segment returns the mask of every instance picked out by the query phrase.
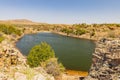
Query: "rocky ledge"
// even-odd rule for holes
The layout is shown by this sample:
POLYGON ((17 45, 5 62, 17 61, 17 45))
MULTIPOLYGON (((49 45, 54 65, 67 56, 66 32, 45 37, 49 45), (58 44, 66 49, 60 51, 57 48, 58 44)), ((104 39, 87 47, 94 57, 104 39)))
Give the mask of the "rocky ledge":
POLYGON ((89 72, 89 75, 83 80, 120 80, 120 38, 118 39, 112 40, 114 39, 104 39, 106 38, 99 40, 96 45, 95 54, 94 52, 92 60, 93 62, 91 68, 89 72))
POLYGON ((0 44, 0 80, 54 80, 54 77, 48 74, 47 73, 42 67, 32 68, 29 67, 26 62, 26 58, 21 54, 19 50, 15 48, 16 47, 7 40, 5 40, 1 43, 0 44))

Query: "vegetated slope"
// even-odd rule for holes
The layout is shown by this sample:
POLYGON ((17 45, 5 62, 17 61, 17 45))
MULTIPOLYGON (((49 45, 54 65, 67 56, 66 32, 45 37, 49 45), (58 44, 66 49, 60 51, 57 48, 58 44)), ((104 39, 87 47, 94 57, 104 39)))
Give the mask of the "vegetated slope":
POLYGON ((42 31, 49 31, 60 34, 74 37, 81 38, 96 40, 98 40, 104 37, 105 38, 117 38, 120 34, 120 24, 75 24, 71 25, 59 24, 40 24, 36 25, 16 25, 22 28, 25 33, 34 33, 42 31))
POLYGON ((24 33, 36 33, 42 31, 49 31, 65 35, 70 36, 89 39, 96 40, 98 40, 104 37, 105 38, 117 38, 120 34, 120 24, 111 23, 107 24, 84 24, 86 23, 78 24, 69 25, 65 24, 51 24, 43 23, 39 23, 24 19, 15 19, 17 20, 4 21, 5 23, 12 24, 16 26, 21 29, 24 33))

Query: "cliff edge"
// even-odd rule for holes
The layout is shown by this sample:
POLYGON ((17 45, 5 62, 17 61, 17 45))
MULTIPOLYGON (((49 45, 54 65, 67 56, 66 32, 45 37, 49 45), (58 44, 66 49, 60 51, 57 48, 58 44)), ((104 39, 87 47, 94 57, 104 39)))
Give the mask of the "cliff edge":
POLYGON ((120 38, 118 39, 112 40, 114 39, 108 39, 102 38, 104 39, 99 40, 96 45, 95 53, 93 54, 92 63, 91 70, 90 68, 89 75, 83 80, 120 80, 120 38))

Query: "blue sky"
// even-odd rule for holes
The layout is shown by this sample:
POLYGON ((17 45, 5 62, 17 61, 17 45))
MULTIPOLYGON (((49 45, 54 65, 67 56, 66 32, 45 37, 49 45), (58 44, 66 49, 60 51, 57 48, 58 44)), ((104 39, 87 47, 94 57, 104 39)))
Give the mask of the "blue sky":
POLYGON ((28 19, 39 22, 48 23, 63 23, 67 24, 80 23, 120 23, 120 0, 0 0, 0 20, 17 19, 28 19))

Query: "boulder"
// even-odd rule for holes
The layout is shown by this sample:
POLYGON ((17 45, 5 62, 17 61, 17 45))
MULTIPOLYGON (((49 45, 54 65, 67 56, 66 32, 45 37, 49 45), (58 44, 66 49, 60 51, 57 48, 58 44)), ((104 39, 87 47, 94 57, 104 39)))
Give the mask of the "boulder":
POLYGON ((0 74, 0 80, 7 80, 7 76, 5 74, 1 73, 0 74))
POLYGON ((26 75, 22 73, 16 72, 14 76, 15 76, 15 80, 27 80, 27 79, 26 75))
POLYGON ((33 79, 34 80, 46 80, 48 79, 44 76, 40 74, 38 74, 34 76, 33 79))

